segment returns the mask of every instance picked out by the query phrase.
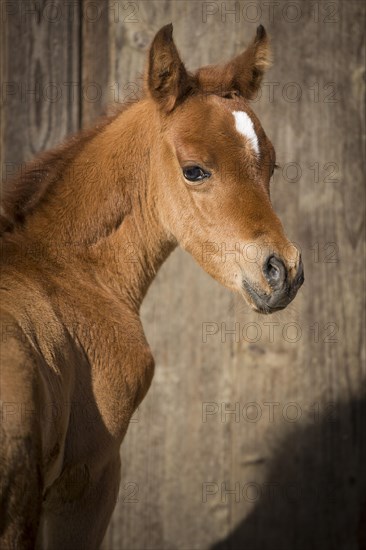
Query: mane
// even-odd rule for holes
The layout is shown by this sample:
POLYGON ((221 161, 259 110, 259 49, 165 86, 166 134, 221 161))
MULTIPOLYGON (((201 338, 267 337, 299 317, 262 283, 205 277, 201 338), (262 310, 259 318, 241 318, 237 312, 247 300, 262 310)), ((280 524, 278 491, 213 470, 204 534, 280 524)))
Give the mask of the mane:
POLYGON ((114 119, 131 106, 131 102, 124 105, 111 115, 101 117, 92 128, 82 130, 70 136, 63 142, 54 148, 37 155, 10 178, 2 183, 0 207, 0 238, 5 234, 13 231, 17 227, 23 225, 25 220, 35 209, 45 197, 48 189, 61 178, 65 170, 85 146, 89 142, 109 125, 114 119))

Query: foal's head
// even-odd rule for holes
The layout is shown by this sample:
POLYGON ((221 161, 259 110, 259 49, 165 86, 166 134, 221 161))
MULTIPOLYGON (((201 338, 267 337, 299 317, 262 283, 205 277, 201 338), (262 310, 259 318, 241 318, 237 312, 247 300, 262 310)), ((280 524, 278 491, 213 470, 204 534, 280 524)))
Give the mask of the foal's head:
POLYGON ((271 205, 269 191, 270 181, 275 165, 275 151, 248 102, 257 93, 264 71, 269 63, 268 39, 263 26, 258 27, 256 36, 247 50, 226 64, 201 68, 194 74, 187 73, 172 39, 172 26, 168 25, 159 31, 151 46, 146 78, 148 97, 159 114, 160 138, 156 146, 158 151, 158 174, 155 181, 160 219, 166 229, 197 261, 209 274, 229 288, 240 292, 256 311, 266 313, 284 308, 293 299, 304 280, 302 264, 299 252, 286 238, 282 226, 271 205))

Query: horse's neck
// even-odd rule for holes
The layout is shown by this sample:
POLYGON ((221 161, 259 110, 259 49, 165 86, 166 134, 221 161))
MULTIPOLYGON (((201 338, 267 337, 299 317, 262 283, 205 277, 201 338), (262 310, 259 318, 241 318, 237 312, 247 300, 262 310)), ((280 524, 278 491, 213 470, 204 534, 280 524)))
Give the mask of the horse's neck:
POLYGON ((32 238, 53 249, 58 248, 68 251, 67 257, 69 262, 74 250, 78 252, 76 266, 79 262, 92 265, 97 280, 108 286, 137 309, 158 269, 176 244, 168 236, 158 218, 158 212, 153 200, 154 190, 154 163, 156 159, 151 158, 158 129, 157 113, 148 111, 148 103, 141 101, 122 113, 84 146, 67 169, 65 175, 55 186, 36 214, 30 220, 29 231, 32 238))
POLYGON ((118 229, 112 234, 89 248, 85 261, 95 266, 104 283, 115 292, 116 297, 120 296, 123 301, 131 306, 134 310, 138 310, 150 284, 156 276, 158 270, 175 246, 175 242, 168 238, 162 228, 148 221, 148 216, 138 211, 133 211, 124 218, 118 229))

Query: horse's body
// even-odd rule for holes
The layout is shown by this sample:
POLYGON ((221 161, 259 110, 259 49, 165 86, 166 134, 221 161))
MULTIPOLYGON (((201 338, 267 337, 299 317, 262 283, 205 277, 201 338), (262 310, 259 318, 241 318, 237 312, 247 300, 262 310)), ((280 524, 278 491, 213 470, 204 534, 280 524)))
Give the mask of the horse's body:
POLYGON ((120 477, 119 449, 132 414, 148 390, 154 371, 154 362, 138 315, 140 305, 159 267, 178 243, 191 253, 205 270, 228 287, 241 293, 256 310, 266 312, 283 308, 293 298, 303 279, 299 253, 287 240, 269 202, 268 185, 274 163, 274 150, 246 101, 256 92, 268 57, 267 39, 262 27, 250 48, 224 67, 201 68, 194 76, 187 73, 176 52, 169 25, 158 33, 151 48, 146 81, 146 96, 97 128, 38 158, 13 184, 14 189, 4 200, 1 275, 1 385, 2 413, 0 463, 0 547, 33 548, 36 542, 42 549, 98 548, 115 505, 120 477), (237 245, 257 244, 258 251, 256 263, 230 251, 237 245), (216 253, 216 243, 227 245, 227 261, 216 253), (201 253, 206 243, 211 243, 210 252, 201 253))

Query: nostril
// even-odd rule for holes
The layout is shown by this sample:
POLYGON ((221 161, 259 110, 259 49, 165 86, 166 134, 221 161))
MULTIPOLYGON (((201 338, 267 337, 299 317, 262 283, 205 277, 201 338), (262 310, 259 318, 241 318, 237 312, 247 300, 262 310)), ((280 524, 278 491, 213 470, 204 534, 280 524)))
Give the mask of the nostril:
POLYGON ((280 279, 280 269, 275 265, 271 262, 268 265, 267 272, 270 278, 275 281, 280 279))
POLYGON ((278 286, 282 285, 285 280, 286 276, 286 270, 284 264, 280 259, 273 255, 266 260, 263 268, 264 274, 269 283, 273 286, 278 286))

